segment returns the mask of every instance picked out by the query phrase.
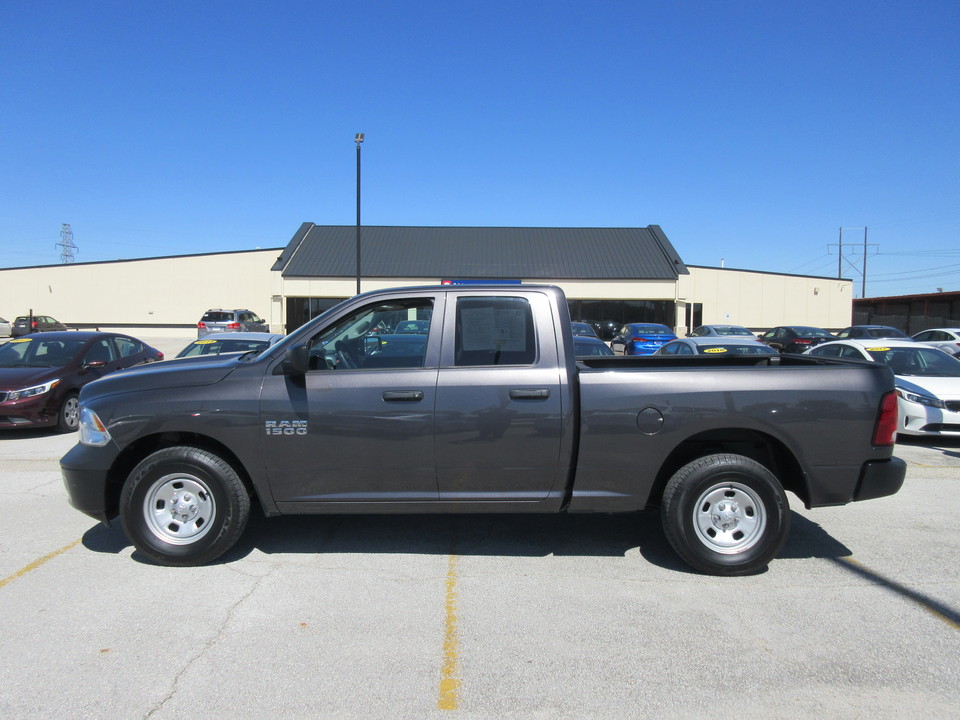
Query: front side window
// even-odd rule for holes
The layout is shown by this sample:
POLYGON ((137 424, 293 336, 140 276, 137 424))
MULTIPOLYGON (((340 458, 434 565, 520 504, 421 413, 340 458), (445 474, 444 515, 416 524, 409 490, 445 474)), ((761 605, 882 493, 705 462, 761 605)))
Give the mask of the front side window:
POLYGON ((527 298, 509 297, 470 297, 457 300, 455 340, 455 366, 526 365, 535 363, 537 357, 532 312, 527 298))
POLYGON ((308 343, 310 370, 350 370, 424 367, 429 334, 393 333, 397 326, 408 320, 431 320, 433 306, 433 298, 413 298, 378 302, 360 308, 314 335, 308 343))

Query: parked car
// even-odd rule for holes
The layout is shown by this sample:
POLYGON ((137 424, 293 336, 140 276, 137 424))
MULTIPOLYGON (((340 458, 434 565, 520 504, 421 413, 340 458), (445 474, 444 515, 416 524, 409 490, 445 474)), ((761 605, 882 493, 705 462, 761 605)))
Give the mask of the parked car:
POLYGON ((806 326, 777 326, 759 336, 760 341, 767 344, 782 353, 802 353, 808 349, 822 343, 831 341, 836 339, 833 335, 821 328, 806 326))
POLYGON ((675 340, 677 336, 665 325, 648 323, 632 323, 623 326, 610 342, 614 354, 623 355, 651 355, 664 344, 670 341, 675 340))
POLYGON ((755 340, 757 339, 753 332, 747 328, 737 325, 710 324, 697 327, 690 333, 689 337, 711 337, 748 336, 755 340))
POLYGON ((706 355, 723 356, 736 355, 759 355, 778 356, 778 352, 768 345, 758 342, 753 335, 749 337, 692 337, 675 340, 664 345, 656 351, 655 355, 677 355, 681 356, 706 355))
POLYGON ((176 358, 259 351, 281 340, 286 335, 278 334, 251 332, 239 332, 211 337, 206 337, 195 340, 182 349, 176 356, 176 358))
POLYGON ((269 325, 253 312, 243 309, 226 310, 222 309, 211 309, 205 312, 198 324, 198 339, 208 334, 218 332, 269 332, 269 325))
POLYGON ((845 328, 836 334, 836 339, 881 339, 886 338, 891 339, 910 340, 911 338, 903 332, 890 326, 876 325, 857 325, 845 328))
POLYGON ((579 357, 594 356, 613 356, 614 354, 607 344, 595 336, 578 335, 574 334, 573 341, 575 355, 579 357))
POLYGON ((598 338, 597 332, 591 324, 584 322, 571 322, 571 327, 574 337, 591 337, 598 338))
POLYGON ((957 355, 960 351, 960 328, 937 328, 922 331, 917 333, 912 336, 913 340, 939 349, 952 355, 957 355))
POLYGON ((11 333, 12 337, 18 337, 38 332, 65 331, 68 329, 64 324, 49 316, 37 315, 31 316, 20 316, 15 319, 11 333))
POLYGON ((429 334, 430 320, 405 320, 398 323, 391 334, 429 334))
POLYGON ((10 322, 1 317, 0 318, 0 336, 6 337, 11 335, 12 330, 12 326, 10 322))
POLYGON ((0 346, 0 429, 44 427, 55 427, 62 432, 76 431, 78 424, 78 397, 80 389, 88 383, 116 370, 163 359, 163 353, 132 337, 112 332, 47 332, 40 336, 18 337, 0 346))
POLYGON ((865 360, 887 365, 895 375, 898 400, 898 433, 910 435, 960 436, 960 360, 938 349, 929 347, 911 340, 865 340, 860 339, 830 342, 811 349, 807 354, 823 357, 865 360))

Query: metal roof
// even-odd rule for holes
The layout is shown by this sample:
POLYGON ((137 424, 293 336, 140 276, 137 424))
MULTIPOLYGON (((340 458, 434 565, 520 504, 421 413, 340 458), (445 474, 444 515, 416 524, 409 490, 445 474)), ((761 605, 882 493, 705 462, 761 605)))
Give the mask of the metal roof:
MULTIPOLYGON (((623 279, 676 280, 679 274, 688 274, 687 268, 660 228, 653 224, 645 228, 554 228, 361 226, 361 274, 365 277, 488 279, 623 279)), ((356 277, 356 226, 321 226, 304 222, 272 267, 286 277, 356 277)))

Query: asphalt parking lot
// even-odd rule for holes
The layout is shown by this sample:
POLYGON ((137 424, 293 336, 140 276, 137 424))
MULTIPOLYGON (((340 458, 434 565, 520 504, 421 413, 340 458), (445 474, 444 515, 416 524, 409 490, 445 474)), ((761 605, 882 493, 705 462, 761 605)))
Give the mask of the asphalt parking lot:
POLYGON ((654 514, 623 516, 301 517, 266 519, 255 512, 240 544, 211 567, 177 569, 151 566, 135 553, 119 527, 106 528, 68 506, 57 463, 77 435, 0 432, 0 498, 12 512, 0 530, 0 612, 7 627, 0 640, 0 713, 7 718, 117 717, 121 718, 232 717, 688 718, 723 715, 745 718, 957 718, 960 705, 960 558, 960 442, 911 441, 896 448, 909 465, 906 485, 895 497, 808 512, 791 496, 793 531, 779 558, 762 574, 740 579, 693 575, 671 552, 654 514))

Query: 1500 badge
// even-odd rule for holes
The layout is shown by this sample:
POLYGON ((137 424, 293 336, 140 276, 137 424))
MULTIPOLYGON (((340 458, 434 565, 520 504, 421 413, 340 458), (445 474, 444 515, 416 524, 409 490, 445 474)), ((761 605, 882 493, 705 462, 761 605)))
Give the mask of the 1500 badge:
POLYGON ((280 421, 273 421, 269 420, 265 422, 265 431, 267 436, 279 436, 284 435, 288 436, 297 435, 307 435, 308 421, 304 420, 296 420, 290 421, 286 420, 280 421))

